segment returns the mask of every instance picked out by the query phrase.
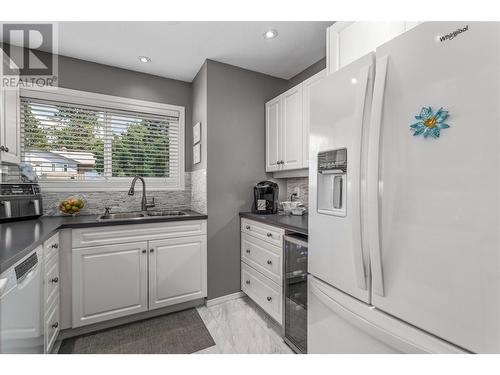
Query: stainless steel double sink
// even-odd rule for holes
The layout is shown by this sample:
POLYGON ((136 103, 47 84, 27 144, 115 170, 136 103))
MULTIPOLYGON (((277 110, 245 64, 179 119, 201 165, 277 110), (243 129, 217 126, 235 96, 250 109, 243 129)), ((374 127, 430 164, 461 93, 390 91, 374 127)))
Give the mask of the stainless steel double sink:
POLYGON ((152 211, 130 212, 126 212, 110 213, 98 216, 97 219, 99 221, 108 221, 131 220, 138 220, 152 218, 177 217, 184 216, 188 216, 189 214, 183 211, 177 211, 168 210, 164 211, 152 211))

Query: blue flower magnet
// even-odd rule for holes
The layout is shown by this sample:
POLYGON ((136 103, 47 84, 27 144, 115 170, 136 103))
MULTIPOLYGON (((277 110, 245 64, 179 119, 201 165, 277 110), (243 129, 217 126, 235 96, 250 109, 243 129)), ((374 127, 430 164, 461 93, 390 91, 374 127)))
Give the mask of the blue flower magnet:
POLYGON ((451 127, 448 124, 444 123, 445 120, 448 116, 448 111, 446 111, 441 108, 434 113, 431 107, 423 107, 420 112, 420 114, 415 116, 415 118, 418 122, 409 126, 413 133, 414 136, 423 135, 425 139, 429 136, 435 138, 439 138, 441 130, 451 127))

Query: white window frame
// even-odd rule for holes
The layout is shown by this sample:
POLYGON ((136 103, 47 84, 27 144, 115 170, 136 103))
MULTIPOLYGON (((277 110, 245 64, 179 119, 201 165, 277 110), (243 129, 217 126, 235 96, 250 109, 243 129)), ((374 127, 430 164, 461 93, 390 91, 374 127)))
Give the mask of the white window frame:
MULTIPOLYGON (((32 87, 20 89, 20 96, 29 98, 63 102, 84 105, 159 115, 172 115, 172 111, 179 113, 179 172, 174 185, 168 185, 169 179, 161 178, 145 177, 148 190, 163 191, 176 191, 185 189, 185 107, 155 102, 134 99, 63 88, 45 88, 32 87)), ((102 191, 128 191, 132 177, 112 177, 102 181, 40 181, 39 184, 44 191, 60 192, 79 191, 83 192, 102 191)))

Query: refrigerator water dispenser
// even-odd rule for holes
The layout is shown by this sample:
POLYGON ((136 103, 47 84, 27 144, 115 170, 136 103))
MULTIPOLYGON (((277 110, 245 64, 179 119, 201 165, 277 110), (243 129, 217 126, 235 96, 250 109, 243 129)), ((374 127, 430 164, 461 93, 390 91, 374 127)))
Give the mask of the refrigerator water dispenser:
POLYGON ((347 174, 347 148, 342 148, 318 153, 317 209, 318 213, 346 217, 347 174))

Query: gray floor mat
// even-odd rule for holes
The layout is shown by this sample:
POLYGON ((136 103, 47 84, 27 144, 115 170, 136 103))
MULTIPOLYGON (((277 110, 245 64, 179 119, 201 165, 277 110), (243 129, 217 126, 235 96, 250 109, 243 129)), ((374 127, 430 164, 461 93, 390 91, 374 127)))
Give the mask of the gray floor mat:
POLYGON ((112 328, 97 332, 63 340, 58 354, 190 354, 216 344, 195 308, 190 309, 112 328))

